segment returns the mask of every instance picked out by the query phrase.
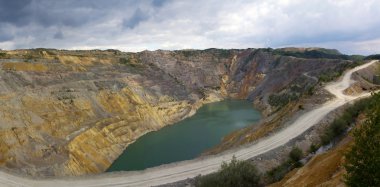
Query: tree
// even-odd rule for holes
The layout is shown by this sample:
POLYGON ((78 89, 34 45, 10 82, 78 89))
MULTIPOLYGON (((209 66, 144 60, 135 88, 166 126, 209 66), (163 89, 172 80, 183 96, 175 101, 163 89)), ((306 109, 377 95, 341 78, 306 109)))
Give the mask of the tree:
POLYGON ((196 186, 205 187, 244 187, 249 186, 251 187, 260 186, 260 177, 257 170, 255 166, 248 161, 239 161, 234 156, 230 163, 223 163, 220 170, 216 173, 201 177, 197 182, 196 186))
POLYGON ((380 94, 374 94, 370 104, 370 109, 367 113, 368 118, 361 127, 355 130, 353 134, 354 138, 354 144, 349 151, 345 154, 346 158, 346 163, 344 166, 347 172, 345 176, 345 181, 347 185, 355 187, 357 186, 376 187, 380 186, 380 94))

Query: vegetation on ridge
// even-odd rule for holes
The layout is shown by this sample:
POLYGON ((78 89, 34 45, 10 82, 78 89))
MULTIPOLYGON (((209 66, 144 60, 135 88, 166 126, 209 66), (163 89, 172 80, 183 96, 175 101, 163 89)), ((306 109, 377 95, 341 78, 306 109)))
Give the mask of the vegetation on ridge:
POLYGON ((332 140, 341 135, 346 131, 349 126, 354 123, 359 114, 367 109, 372 100, 372 98, 367 98, 358 101, 351 105, 338 117, 334 120, 320 137, 322 145, 326 145, 330 143, 332 140))
POLYGON ((197 178, 196 181, 196 186, 201 187, 239 187, 252 186, 250 187, 262 186, 260 183, 260 176, 255 166, 248 161, 241 161, 236 159, 234 156, 229 164, 225 162, 221 165, 221 168, 218 172, 197 178))
POLYGON ((268 99, 268 103, 272 106, 281 108, 282 107, 289 103, 291 101, 297 100, 300 97, 293 93, 289 94, 287 93, 283 93, 281 94, 271 94, 268 99))
POLYGON ((370 55, 364 58, 366 60, 380 60, 380 54, 373 54, 375 55, 370 55))
POLYGON ((320 74, 319 79, 320 82, 329 82, 341 76, 346 69, 351 69, 364 63, 363 61, 355 61, 352 63, 350 63, 342 65, 338 70, 328 70, 320 74))
POLYGON ((341 54, 342 53, 336 52, 331 52, 331 50, 323 49, 316 49, 301 51, 293 51, 281 49, 277 49, 272 52, 276 55, 289 56, 291 56, 299 58, 322 58, 337 59, 350 60, 350 56, 341 54))
POLYGON ((371 109, 366 113, 368 118, 363 124, 353 132, 354 140, 354 144, 351 148, 349 152, 346 153, 346 163, 344 166, 348 174, 345 177, 345 181, 348 186, 359 187, 359 186, 376 187, 380 186, 380 104, 380 94, 374 94, 371 101, 369 105, 371 109))
POLYGON ((265 180, 269 182, 269 183, 273 183, 278 181, 282 179, 288 172, 295 168, 301 167, 302 165, 303 164, 299 161, 302 159, 303 155, 303 154, 302 150, 297 147, 295 147, 290 151, 289 155, 289 159, 278 166, 267 172, 265 180))

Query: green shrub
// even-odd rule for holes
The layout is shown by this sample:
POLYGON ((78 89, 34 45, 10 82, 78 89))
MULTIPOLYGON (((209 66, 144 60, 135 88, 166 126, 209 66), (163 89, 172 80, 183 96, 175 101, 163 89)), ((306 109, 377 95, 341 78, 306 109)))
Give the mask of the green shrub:
POLYGON ((314 94, 315 87, 313 86, 309 87, 307 90, 307 94, 311 96, 314 94))
POLYGON ((355 61, 353 62, 347 62, 339 65, 333 69, 328 69, 326 70, 318 76, 320 82, 329 82, 337 78, 343 74, 343 73, 346 69, 350 69, 355 67, 364 63, 363 61, 355 61))
POLYGON ((280 107, 280 108, 284 106, 290 102, 291 101, 297 100, 299 98, 296 94, 290 93, 291 94, 284 93, 282 94, 273 94, 269 96, 268 103, 272 106, 276 107, 280 107))
POLYGON ((223 58, 229 58, 231 55, 232 54, 230 50, 221 50, 219 55, 223 58))
POLYGON ((276 167, 271 170, 267 172, 267 176, 268 176, 271 183, 272 183, 276 182, 280 180, 291 170, 291 166, 292 166, 290 162, 288 161, 285 162, 280 165, 281 166, 276 167))
POLYGON ((180 50, 179 52, 184 56, 187 58, 194 56, 195 56, 200 52, 197 50, 180 50))
POLYGON ((309 150, 310 153, 315 153, 320 147, 320 146, 315 144, 311 144, 309 150))
POLYGON ((120 58, 119 61, 119 63, 124 64, 131 64, 131 60, 128 58, 120 58))
POLYGON ((325 72, 319 76, 319 81, 322 82, 329 82, 337 78, 341 75, 343 71, 342 72, 338 71, 340 72, 329 71, 331 72, 325 72))
POLYGON ((299 105, 298 108, 300 110, 304 110, 304 109, 303 105, 299 105))
POLYGON ((354 131, 354 144, 351 148, 345 155, 346 159, 346 163, 344 166, 347 172, 345 176, 345 181, 348 186, 358 186, 376 187, 380 186, 380 94, 375 94, 369 106, 371 107, 367 113, 368 118, 363 125, 354 131))
POLYGON ((292 160, 290 161, 297 162, 301 159, 303 155, 302 150, 297 147, 293 148, 289 154, 289 158, 292 160))
POLYGON ((376 54, 374 55, 370 55, 364 58, 364 60, 380 60, 380 54, 376 54))
POLYGON ((345 132, 348 127, 352 124, 360 113, 362 111, 366 110, 370 105, 370 100, 372 99, 363 99, 356 102, 345 110, 342 115, 341 115, 332 122, 320 137, 321 143, 322 145, 326 145, 330 143, 334 138, 338 137, 345 132))
POLYGON ((322 49, 309 50, 300 52, 301 51, 288 51, 281 49, 277 49, 273 51, 273 54, 278 55, 287 56, 291 56, 301 58, 305 58, 310 59, 314 58, 321 59, 319 58, 334 59, 338 59, 349 60, 350 58, 350 56, 346 55, 344 55, 334 50, 324 49, 320 48, 322 49))
POLYGON ((330 128, 329 128, 325 130, 324 134, 320 136, 321 144, 323 145, 327 145, 332 141, 335 136, 330 128))
POLYGON ((196 186, 203 187, 241 187, 250 186, 254 187, 256 186, 260 186, 260 176, 255 166, 248 161, 239 161, 234 157, 230 163, 223 163, 220 170, 216 173, 200 177, 196 181, 196 186))
POLYGON ((281 164, 280 166, 276 167, 271 170, 267 172, 267 176, 270 182, 272 183, 276 182, 280 180, 290 171, 295 168, 301 167, 302 165, 303 164, 298 161, 303 157, 302 149, 301 151, 298 147, 294 147, 290 152, 289 155, 289 159, 281 164))
POLYGON ((143 69, 143 63, 142 65, 137 57, 137 59, 133 57, 128 57, 124 58, 119 58, 119 63, 127 66, 129 70, 133 73, 138 73, 142 71, 143 69))

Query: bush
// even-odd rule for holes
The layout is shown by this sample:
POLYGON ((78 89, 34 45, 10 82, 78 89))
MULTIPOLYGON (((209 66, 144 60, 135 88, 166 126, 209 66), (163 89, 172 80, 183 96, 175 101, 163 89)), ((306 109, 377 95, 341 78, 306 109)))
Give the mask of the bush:
POLYGON ((201 52, 198 50, 179 50, 179 53, 186 57, 187 58, 195 56, 201 52))
POLYGON ((371 107, 367 114, 368 118, 363 125, 354 131, 354 144, 351 148, 345 155, 346 159, 346 163, 344 166, 347 172, 345 176, 345 181, 348 186, 359 186, 376 187, 380 186, 380 119, 380 94, 375 94, 369 106, 371 107))
POLYGON ((320 58, 333 59, 338 59, 349 60, 350 58, 350 56, 345 55, 341 54, 337 51, 326 49, 324 49, 320 48, 322 49, 309 50, 301 52, 297 51, 286 51, 282 49, 277 49, 273 51, 273 54, 277 55, 290 56, 301 58, 311 59, 315 58, 320 59, 320 58))
POLYGON ((347 108, 343 113, 343 114, 334 120, 325 131, 323 135, 320 136, 321 141, 322 145, 326 145, 330 143, 334 138, 338 137, 345 132, 348 127, 353 123, 359 114, 360 112, 365 110, 369 107, 370 103, 370 99, 364 99, 359 101, 358 101, 352 105, 347 108))
POLYGON ((315 153, 320 147, 320 146, 315 144, 311 144, 309 150, 310 153, 315 153))
POLYGON ((288 94, 284 93, 285 94, 273 94, 269 96, 268 103, 272 106, 276 107, 280 107, 280 108, 284 106, 290 102, 298 99, 298 97, 297 95, 292 93, 288 94))
POLYGON ((271 170, 267 172, 267 176, 268 176, 271 183, 273 183, 281 180, 292 168, 291 162, 288 161, 283 163, 280 166, 276 167, 271 170))
POLYGON ((296 148, 293 148, 289 154, 289 158, 292 160, 290 161, 297 162, 301 159, 303 155, 302 150, 301 151, 298 147, 294 147, 296 148))
POLYGON ((325 72, 319 76, 319 81, 322 82, 329 82, 335 79, 336 78, 337 78, 343 73, 341 72, 337 72, 332 71, 328 72, 325 72))
POLYGON ((380 58, 380 54, 376 54, 374 55, 370 55, 364 58, 364 60, 379 60, 380 58))
POLYGON ((119 58, 119 63, 124 65, 127 66, 129 71, 133 73, 140 73, 143 69, 143 64, 141 64, 138 58, 132 56, 128 56, 124 58, 119 58))
POLYGON ((304 110, 304 109, 303 105, 299 105, 298 108, 300 110, 304 110))
POLYGON ((121 64, 130 64, 131 62, 132 61, 128 58, 120 58, 119 61, 121 64))
POLYGON ((271 183, 272 183, 276 182, 280 180, 290 171, 295 168, 301 167, 302 165, 303 164, 298 161, 303 157, 302 149, 301 151, 298 147, 296 147, 292 149, 289 154, 289 159, 285 162, 280 165, 281 166, 276 167, 271 170, 267 172, 267 176, 269 179, 271 183))
POLYGON ((314 94, 315 87, 313 86, 309 87, 307 90, 307 94, 311 96, 314 94))
POLYGON ((339 65, 333 69, 328 69, 324 71, 319 76, 319 82, 329 82, 337 78, 343 74, 343 73, 346 69, 350 69, 362 64, 363 64, 363 61, 355 61, 353 62, 347 62, 339 65))
POLYGON ((260 182, 260 177, 257 170, 255 166, 248 161, 239 161, 234 157, 230 163, 223 163, 220 170, 216 173, 200 177, 196 181, 196 186, 203 187, 241 187, 250 186, 254 187, 257 186, 261 186, 259 180, 260 182))

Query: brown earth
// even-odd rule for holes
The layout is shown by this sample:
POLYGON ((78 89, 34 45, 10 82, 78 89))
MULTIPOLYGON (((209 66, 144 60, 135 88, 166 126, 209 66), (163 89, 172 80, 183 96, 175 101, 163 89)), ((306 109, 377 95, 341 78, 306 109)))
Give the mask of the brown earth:
POLYGON ((352 142, 352 138, 348 137, 343 140, 333 149, 326 152, 313 157, 306 165, 300 168, 295 169, 290 172, 280 181, 276 183, 269 185, 269 187, 287 187, 285 186, 294 187, 322 186, 326 187, 331 186, 331 187, 340 186, 345 186, 343 180, 343 175, 346 173, 342 165, 344 162, 344 152, 348 150, 350 145, 352 142))
MULTIPOLYGON (((327 69, 342 70, 352 61, 337 59, 318 59, 298 58, 279 55, 267 49, 225 50, 216 49, 176 51, 146 51, 138 53, 126 53, 114 50, 71 51, 47 49, 25 50, 2 51, 5 55, 0 58, 0 166, 19 172, 37 176, 64 175, 79 175, 104 172, 128 145, 147 132, 158 130, 167 125, 172 124, 194 114, 197 109, 205 103, 221 100, 227 98, 250 99, 268 117, 280 120, 286 108, 281 110, 268 104, 268 97, 273 93, 292 94, 303 97, 307 89, 316 85, 316 81, 303 75, 306 71, 309 75, 317 77, 327 69)), ((294 103, 286 107, 293 108, 298 104, 294 103)), ((268 129, 277 128, 271 125, 268 129)), ((252 135, 252 140, 257 136, 252 135)))

